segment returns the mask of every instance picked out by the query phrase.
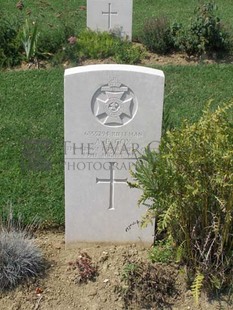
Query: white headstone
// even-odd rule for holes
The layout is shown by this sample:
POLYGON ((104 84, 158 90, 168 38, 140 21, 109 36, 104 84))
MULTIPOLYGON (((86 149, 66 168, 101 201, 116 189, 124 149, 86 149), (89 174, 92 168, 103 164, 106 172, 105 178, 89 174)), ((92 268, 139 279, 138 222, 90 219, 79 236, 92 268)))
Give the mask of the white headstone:
POLYGON ((119 35, 124 38, 131 40, 132 36, 132 0, 87 0, 87 27, 95 31, 111 31, 119 35))
POLYGON ((125 65, 89 65, 65 70, 65 208, 66 242, 86 241, 95 242, 135 242, 140 241, 153 242, 153 226, 149 225, 147 229, 141 229, 140 225, 141 217, 146 211, 145 207, 137 208, 137 202, 141 192, 137 189, 130 189, 126 181, 131 181, 129 169, 136 160, 135 151, 143 151, 148 144, 153 148, 157 148, 160 140, 161 132, 164 86, 164 75, 162 71, 144 67, 125 65))

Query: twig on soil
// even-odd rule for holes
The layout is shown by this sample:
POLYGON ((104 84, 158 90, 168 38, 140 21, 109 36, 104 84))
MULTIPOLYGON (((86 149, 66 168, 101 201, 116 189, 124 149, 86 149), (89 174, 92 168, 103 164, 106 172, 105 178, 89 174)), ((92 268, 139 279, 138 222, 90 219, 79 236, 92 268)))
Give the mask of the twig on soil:
POLYGON ((39 307, 40 302, 43 297, 43 295, 41 294, 38 299, 35 305, 34 310, 37 310, 39 307))

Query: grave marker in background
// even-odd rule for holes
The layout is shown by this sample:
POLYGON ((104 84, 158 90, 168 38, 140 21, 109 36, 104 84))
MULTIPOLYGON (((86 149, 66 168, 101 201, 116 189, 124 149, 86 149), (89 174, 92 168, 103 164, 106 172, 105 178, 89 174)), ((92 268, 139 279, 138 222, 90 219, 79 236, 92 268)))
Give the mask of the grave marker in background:
POLYGON ((138 66, 122 65, 90 65, 65 70, 65 192, 66 242, 84 241, 101 242, 135 242, 140 241, 153 242, 153 227, 149 225, 148 229, 141 229, 138 224, 146 209, 137 207, 137 202, 141 192, 137 189, 130 189, 126 182, 130 179, 129 169, 136 160, 134 151, 143 151, 148 144, 157 149, 160 140, 162 119, 164 84, 164 75, 162 71, 138 66))
POLYGON ((87 27, 95 31, 110 31, 115 33, 119 35, 123 38, 128 38, 126 39, 131 40, 132 36, 132 0, 87 0, 87 27))

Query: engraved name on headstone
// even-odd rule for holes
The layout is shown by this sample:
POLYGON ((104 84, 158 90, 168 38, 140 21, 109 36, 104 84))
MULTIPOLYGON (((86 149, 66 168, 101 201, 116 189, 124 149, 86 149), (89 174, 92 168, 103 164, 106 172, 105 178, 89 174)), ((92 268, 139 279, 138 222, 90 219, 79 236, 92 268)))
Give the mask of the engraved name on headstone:
POLYGON ((153 226, 143 229, 139 228, 140 220, 146 209, 137 207, 137 202, 141 193, 136 189, 130 189, 126 181, 131 181, 129 170, 135 162, 137 152, 142 152, 149 143, 152 148, 157 148, 160 140, 162 119, 164 84, 164 75, 162 71, 138 66, 120 65, 93 65, 69 69, 65 70, 65 203, 66 225, 66 243, 81 241, 106 242, 135 242, 140 241, 153 242, 153 226))

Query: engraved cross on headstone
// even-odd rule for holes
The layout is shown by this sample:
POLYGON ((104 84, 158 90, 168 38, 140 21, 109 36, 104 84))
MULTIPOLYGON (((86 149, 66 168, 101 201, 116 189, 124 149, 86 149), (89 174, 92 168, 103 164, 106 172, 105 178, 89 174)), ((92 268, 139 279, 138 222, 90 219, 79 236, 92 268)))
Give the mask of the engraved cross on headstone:
POLYGON ((119 13, 117 12, 111 12, 111 3, 108 3, 108 10, 107 12, 103 12, 102 10, 102 15, 107 15, 108 17, 108 29, 111 29, 111 17, 112 15, 116 15, 119 13))
POLYGON ((108 179, 104 179, 96 178, 96 183, 108 183, 110 184, 110 188, 109 205, 109 210, 113 210, 115 209, 114 204, 114 184, 117 183, 126 183, 127 185, 127 178, 121 179, 115 179, 115 175, 114 166, 115 162, 110 162, 110 178, 108 179))

